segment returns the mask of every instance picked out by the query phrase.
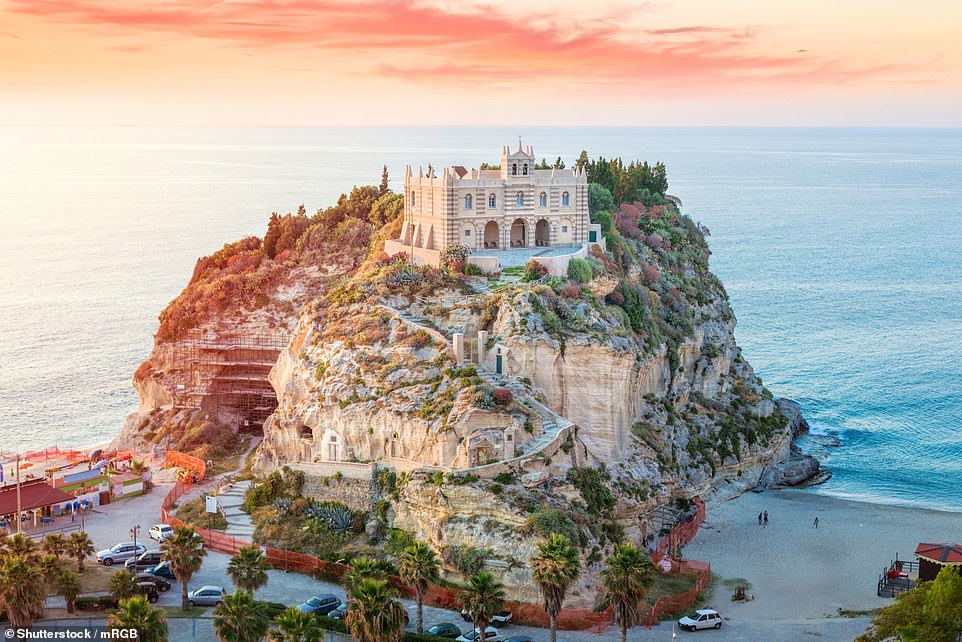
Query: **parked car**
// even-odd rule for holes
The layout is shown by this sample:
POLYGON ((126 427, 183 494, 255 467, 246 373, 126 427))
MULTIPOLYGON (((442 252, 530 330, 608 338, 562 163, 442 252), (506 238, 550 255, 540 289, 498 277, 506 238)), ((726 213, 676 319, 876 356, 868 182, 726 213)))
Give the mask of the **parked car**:
POLYGON ((329 612, 327 616, 334 619, 343 619, 349 607, 349 602, 344 602, 329 612))
POLYGON ((325 594, 312 597, 305 602, 298 605, 298 609, 303 612, 319 615, 329 615, 331 612, 342 604, 341 600, 336 596, 332 594, 325 594))
POLYGON ((208 606, 218 606, 222 603, 225 592, 223 587, 211 585, 207 585, 188 593, 188 604, 193 607, 197 605, 208 606))
POLYGON ((117 562, 121 562, 136 557, 145 552, 146 548, 144 545, 131 543, 119 543, 110 548, 99 551, 96 555, 97 562, 106 566, 110 566, 117 562))
MULTIPOLYGON (((490 624, 495 627, 498 627, 510 624, 513 618, 513 613, 506 611, 500 611, 491 618, 490 624)), ((474 617, 465 609, 462 608, 461 615, 464 620, 468 622, 472 622, 474 617)))
POLYGON ((158 591, 165 592, 171 588, 171 582, 164 578, 148 572, 140 572, 135 575, 135 581, 139 583, 149 582, 155 585, 158 591))
POLYGON ((136 557, 125 560, 125 568, 132 572, 138 572, 142 570, 146 570, 155 566, 161 562, 163 558, 163 553, 158 550, 151 550, 143 553, 136 557))
POLYGON ((456 639, 462 635, 461 630, 454 624, 445 622, 437 624, 428 629, 427 633, 434 636, 452 639, 456 639))
POLYGON ((677 622, 682 630, 694 631, 701 629, 720 629, 722 624, 722 617, 717 611, 710 609, 702 609, 682 618, 677 622))
POLYGON ((159 593, 156 586, 151 582, 138 582, 137 587, 137 592, 142 595, 145 595, 150 603, 156 603, 159 599, 159 593))
MULTIPOLYGON (((503 638, 498 630, 492 626, 486 628, 483 638, 483 642, 502 642, 503 638)), ((460 636, 456 638, 456 642, 482 642, 482 638, 477 634, 479 633, 477 629, 471 629, 460 636)))
POLYGON ((536 642, 532 637, 525 635, 517 635, 519 636, 513 636, 508 638, 503 642, 536 642))
POLYGON ((174 534, 174 530, 173 527, 167 524, 155 524, 149 529, 148 533, 149 537, 159 542, 162 542, 166 539, 174 534))
POLYGON ((176 581, 176 578, 171 569, 169 563, 165 561, 146 571, 158 577, 160 577, 172 582, 176 581))

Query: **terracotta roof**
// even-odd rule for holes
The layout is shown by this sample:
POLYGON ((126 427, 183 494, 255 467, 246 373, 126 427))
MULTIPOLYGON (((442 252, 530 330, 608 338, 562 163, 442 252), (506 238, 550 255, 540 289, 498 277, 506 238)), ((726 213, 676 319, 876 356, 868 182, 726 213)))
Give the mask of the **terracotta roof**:
POLYGON ((945 543, 920 543, 915 551, 915 555, 943 565, 962 565, 962 545, 945 543))
MULTIPOLYGON (((22 483, 20 493, 22 510, 44 507, 69 501, 73 501, 74 497, 66 492, 54 488, 41 480, 22 483)), ((15 513, 17 509, 17 494, 16 485, 12 484, 0 490, 0 515, 15 513)))

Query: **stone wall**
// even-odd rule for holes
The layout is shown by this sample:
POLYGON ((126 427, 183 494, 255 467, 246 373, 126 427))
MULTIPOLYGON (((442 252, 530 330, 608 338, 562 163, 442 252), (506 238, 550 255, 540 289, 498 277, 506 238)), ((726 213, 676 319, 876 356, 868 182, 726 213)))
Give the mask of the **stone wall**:
POLYGON ((312 475, 306 473, 302 491, 304 496, 320 501, 338 502, 344 504, 353 511, 370 511, 374 491, 372 482, 368 480, 363 480, 312 475))

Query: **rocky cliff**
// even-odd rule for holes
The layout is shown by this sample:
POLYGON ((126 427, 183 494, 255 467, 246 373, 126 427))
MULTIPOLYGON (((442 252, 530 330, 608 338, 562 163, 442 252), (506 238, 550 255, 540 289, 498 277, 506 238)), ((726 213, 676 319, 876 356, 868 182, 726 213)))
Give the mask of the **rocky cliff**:
MULTIPOLYGON (((410 265, 405 257, 384 255, 377 240, 359 246, 354 263, 335 269, 318 268, 316 253, 292 266, 285 286, 272 289, 261 310, 213 315, 226 332, 248 336, 280 328, 288 334, 268 376, 278 405, 263 424, 264 440, 255 453, 254 470, 261 475, 291 462, 378 463, 395 475, 389 489, 381 485, 379 517, 369 532, 388 526, 419 536, 444 552, 451 569, 466 570, 465 559, 481 557, 507 579, 515 596, 534 599, 526 562, 540 536, 562 531, 580 546, 588 571, 574 594, 587 604, 598 563, 613 543, 628 538, 639 541, 682 516, 694 495, 722 499, 758 484, 798 484, 818 473, 817 464, 792 450, 791 440, 805 426, 796 404, 772 399, 734 340, 735 319, 722 284, 709 272, 706 232, 673 207, 638 204, 592 213, 604 232, 608 246, 570 264, 568 278, 546 278, 535 261, 523 271, 507 270, 498 278, 468 277, 454 271, 410 265)), ((154 352, 135 378, 143 408, 129 420, 119 441, 155 440, 177 416, 177 381, 203 373, 203 364, 174 364, 171 357, 182 338, 159 337, 154 352)), ((219 404, 213 423, 239 424, 232 408, 219 404)), ((379 228, 362 207, 350 214, 368 220, 368 242, 379 228)), ((313 224, 334 227, 319 213, 313 224)), ((205 407, 185 414, 196 421, 205 407)), ((383 227, 379 239, 397 234, 383 227)))

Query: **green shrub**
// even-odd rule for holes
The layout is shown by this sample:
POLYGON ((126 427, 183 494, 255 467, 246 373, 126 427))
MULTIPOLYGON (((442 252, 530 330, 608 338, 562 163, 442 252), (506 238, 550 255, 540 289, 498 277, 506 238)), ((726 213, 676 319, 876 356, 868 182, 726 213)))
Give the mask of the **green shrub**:
POLYGON ((473 575, 482 570, 485 561, 489 553, 488 550, 472 547, 459 545, 450 548, 450 554, 451 562, 463 575, 468 576, 473 575))
POLYGON ((579 545, 581 541, 581 530, 570 518, 567 514, 557 509, 545 507, 530 515, 526 523, 526 529, 539 535, 545 537, 553 533, 557 533, 566 537, 575 545, 579 545))
POLYGON ((468 276, 482 276, 483 272, 481 268, 476 264, 472 263, 467 263, 464 268, 464 274, 468 276))
POLYGON ((592 280, 593 276, 593 271, 590 264, 586 260, 579 258, 574 258, 569 261, 568 268, 568 278, 578 283, 586 283, 592 280))

